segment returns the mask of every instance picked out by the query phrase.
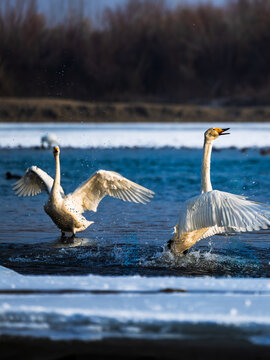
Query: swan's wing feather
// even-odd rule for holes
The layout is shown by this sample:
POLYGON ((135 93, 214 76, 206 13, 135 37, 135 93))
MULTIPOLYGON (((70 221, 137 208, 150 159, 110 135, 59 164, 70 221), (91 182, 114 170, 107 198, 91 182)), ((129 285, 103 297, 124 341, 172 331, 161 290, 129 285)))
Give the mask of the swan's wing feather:
POLYGON ((245 197, 232 194, 215 190, 214 190, 191 199, 187 202, 183 213, 179 222, 179 229, 181 233, 194 231, 203 228, 210 228, 201 238, 205 238, 218 233, 237 232, 243 232, 269 228, 270 224, 270 208, 266 205, 247 200, 245 197))
MULTIPOLYGON (((27 169, 23 177, 16 182, 13 186, 14 192, 15 190, 16 195, 21 196, 35 196, 45 190, 49 195, 54 182, 53 178, 49 176, 46 172, 39 168, 35 166, 31 166, 31 167, 27 169)), ((61 189, 62 194, 64 194, 62 187, 61 189)))
POLYGON ((91 177, 71 194, 73 204, 76 204, 77 210, 81 212, 88 210, 96 211, 101 200, 107 195, 126 201, 146 204, 153 196, 155 193, 127 179, 118 173, 111 171, 99 170, 91 177))

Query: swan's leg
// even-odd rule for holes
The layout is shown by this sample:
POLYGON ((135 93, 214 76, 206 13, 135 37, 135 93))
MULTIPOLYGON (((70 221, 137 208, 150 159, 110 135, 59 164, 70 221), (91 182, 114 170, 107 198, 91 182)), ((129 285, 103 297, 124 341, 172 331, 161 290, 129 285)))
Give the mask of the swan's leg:
POLYGON ((202 228, 202 229, 191 231, 193 232, 182 233, 180 237, 180 238, 176 235, 172 240, 170 244, 170 249, 173 253, 177 255, 182 254, 186 254, 190 247, 191 247, 196 244, 208 230, 210 228, 202 228))
MULTIPOLYGON (((166 250, 168 250, 172 251, 173 243, 174 245, 174 241, 175 240, 172 239, 168 240, 166 246, 166 250)), ((181 253, 184 255, 186 255, 188 253, 188 249, 186 250, 185 250, 181 253)))
POLYGON ((64 238, 65 236, 65 232, 63 231, 61 231, 61 237, 64 238))
POLYGON ((166 250, 171 250, 173 242, 173 239, 169 239, 171 240, 168 240, 166 246, 166 250))

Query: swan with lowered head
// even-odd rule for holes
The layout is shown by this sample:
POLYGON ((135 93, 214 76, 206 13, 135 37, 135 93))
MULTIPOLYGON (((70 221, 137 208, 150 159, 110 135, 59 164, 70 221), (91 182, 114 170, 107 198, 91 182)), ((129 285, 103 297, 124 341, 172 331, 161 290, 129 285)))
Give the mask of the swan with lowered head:
POLYGON ((41 148, 45 149, 45 144, 47 144, 47 148, 51 148, 54 144, 55 146, 59 145, 59 141, 56 135, 52 133, 47 133, 47 134, 42 136, 41 139, 41 148))
POLYGON ((270 225, 270 208, 266 205, 247 200, 244 196, 237 195, 212 189, 210 174, 210 161, 213 141, 221 135, 227 135, 226 131, 230 129, 210 128, 204 133, 204 147, 201 174, 201 195, 192 198, 185 203, 177 225, 175 226, 173 238, 168 243, 168 248, 175 254, 187 253, 185 252, 200 240, 220 233, 243 232, 263 229, 267 229, 270 225))
POLYGON ((67 231, 72 233, 74 237, 77 232, 82 231, 89 227, 93 222, 88 220, 82 215, 84 211, 89 210, 96 211, 100 201, 107 195, 127 201, 146 204, 153 197, 154 193, 147 189, 125 178, 116 172, 101 170, 98 171, 72 193, 65 196, 64 192, 60 184, 60 149, 57 145, 53 150, 55 161, 55 178, 53 179, 43 170, 35 166, 28 168, 24 176, 14 184, 14 190, 18 196, 33 196, 45 191, 49 194, 49 198, 44 207, 45 212, 50 216, 53 221, 61 230, 63 237, 67 231))

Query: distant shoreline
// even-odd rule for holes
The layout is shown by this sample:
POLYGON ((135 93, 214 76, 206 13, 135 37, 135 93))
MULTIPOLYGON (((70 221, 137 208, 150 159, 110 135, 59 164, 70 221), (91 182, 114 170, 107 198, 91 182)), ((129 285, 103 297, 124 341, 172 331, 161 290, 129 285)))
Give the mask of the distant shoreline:
POLYGON ((193 105, 182 105, 163 103, 155 103, 137 102, 133 103, 101 102, 88 102, 65 99, 43 98, 0 98, 0 123, 7 122, 18 123, 25 122, 34 123, 51 122, 60 123, 64 122, 77 123, 81 122, 85 123, 122 122, 159 122, 163 123, 170 122, 180 123, 205 122, 270 122, 270 106, 239 107, 235 106, 217 107, 193 105))

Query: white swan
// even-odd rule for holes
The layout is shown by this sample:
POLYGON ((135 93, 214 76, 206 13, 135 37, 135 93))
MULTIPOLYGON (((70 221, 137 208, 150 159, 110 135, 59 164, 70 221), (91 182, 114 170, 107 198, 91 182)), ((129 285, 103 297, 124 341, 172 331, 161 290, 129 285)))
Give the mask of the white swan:
POLYGON ((74 237, 77 232, 82 231, 89 227, 93 222, 86 219, 82 214, 84 211, 89 210, 96 212, 99 202, 107 195, 127 201, 146 204, 153 196, 155 193, 125 178, 116 172, 101 170, 98 171, 72 193, 65 196, 62 188, 60 184, 60 162, 59 158, 60 150, 57 145, 53 150, 55 161, 55 176, 54 180, 45 172, 41 169, 35 166, 28 168, 24 176, 14 184, 14 190, 18 196, 33 196, 45 191, 49 194, 48 202, 44 206, 44 210, 61 230, 63 237, 66 232, 72 232, 74 237))
POLYGON ((50 134, 43 135, 41 138, 41 147, 44 148, 45 148, 45 144, 47 144, 47 148, 51 148, 54 144, 55 146, 59 145, 59 141, 56 135, 52 133, 48 133, 50 134))
POLYGON ((213 141, 221 135, 226 135, 225 131, 229 129, 209 128, 204 135, 204 150, 201 174, 201 195, 192 198, 185 203, 183 211, 175 228, 173 238, 169 241, 168 246, 171 251, 176 254, 184 253, 192 246, 200 240, 219 233, 242 232, 264 229, 270 227, 270 208, 266 205, 247 200, 244 196, 240 196, 225 192, 214 190, 212 188, 210 177, 210 161, 213 141))

